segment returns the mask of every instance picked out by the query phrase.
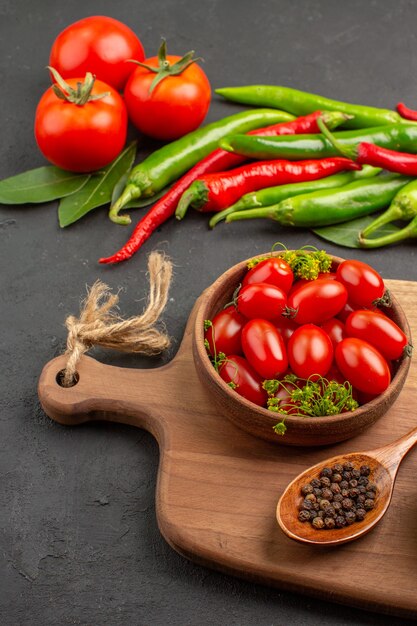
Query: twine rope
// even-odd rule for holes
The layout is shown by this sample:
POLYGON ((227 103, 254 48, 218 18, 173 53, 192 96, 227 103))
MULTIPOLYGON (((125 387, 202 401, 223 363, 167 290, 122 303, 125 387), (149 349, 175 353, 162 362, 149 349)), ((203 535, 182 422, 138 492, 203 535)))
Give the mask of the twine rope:
POLYGON ((142 353, 148 355, 157 355, 170 346, 170 340, 164 327, 157 328, 156 324, 166 304, 172 276, 172 263, 166 256, 158 252, 152 252, 148 258, 149 293, 147 305, 140 315, 124 319, 120 317, 116 309, 119 300, 118 295, 112 294, 109 287, 99 280, 93 284, 81 306, 79 318, 71 315, 67 317, 65 324, 68 331, 66 353, 68 357, 61 384, 66 387, 72 386, 76 378, 76 368, 81 356, 93 346, 98 345, 124 352, 142 353))

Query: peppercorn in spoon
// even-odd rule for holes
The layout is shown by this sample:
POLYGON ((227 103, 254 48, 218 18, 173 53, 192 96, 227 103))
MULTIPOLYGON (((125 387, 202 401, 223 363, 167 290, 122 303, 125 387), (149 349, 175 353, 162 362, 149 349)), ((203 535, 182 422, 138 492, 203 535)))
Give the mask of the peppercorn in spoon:
POLYGON ((321 545, 339 545, 353 540, 369 532, 381 519, 388 509, 392 496, 396 476, 400 463, 408 452, 417 442, 417 427, 398 440, 375 450, 338 455, 312 466, 297 477, 289 484, 278 502, 276 515, 279 526, 288 537, 303 543, 321 545))

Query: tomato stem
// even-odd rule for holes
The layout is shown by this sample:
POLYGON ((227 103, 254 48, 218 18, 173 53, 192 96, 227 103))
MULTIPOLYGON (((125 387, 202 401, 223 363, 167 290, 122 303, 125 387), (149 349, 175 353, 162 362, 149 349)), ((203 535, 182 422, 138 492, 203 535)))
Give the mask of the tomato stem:
POLYGON ((189 51, 178 61, 171 65, 166 57, 167 51, 166 40, 162 39, 161 45, 158 51, 158 66, 156 67, 143 62, 138 61, 134 59, 129 59, 129 62, 132 62, 156 74, 149 88, 149 94, 151 94, 159 83, 169 76, 173 76, 178 75, 185 71, 186 68, 198 61, 204 60, 200 57, 193 58, 195 53, 194 50, 189 51))
POLYGON ((69 85, 53 67, 47 66, 53 77, 56 82, 52 85, 52 89, 56 96, 61 99, 79 106, 84 106, 86 103, 98 100, 110 95, 109 91, 98 94, 92 94, 92 90, 96 79, 90 72, 87 72, 84 79, 84 82, 77 82, 77 88, 75 89, 69 85))

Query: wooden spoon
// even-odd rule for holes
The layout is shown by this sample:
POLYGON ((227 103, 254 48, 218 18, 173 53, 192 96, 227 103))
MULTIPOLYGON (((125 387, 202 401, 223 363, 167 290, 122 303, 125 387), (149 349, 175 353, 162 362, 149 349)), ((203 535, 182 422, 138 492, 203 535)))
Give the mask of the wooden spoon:
POLYGON ((309 468, 294 479, 288 486, 278 502, 276 515, 278 523, 285 534, 292 539, 303 543, 328 546, 333 545, 339 545, 353 540, 369 532, 381 519, 388 509, 392 496, 396 476, 400 463, 408 452, 417 442, 417 427, 398 440, 383 447, 371 451, 352 453, 332 457, 309 468), (328 529, 318 530, 313 527, 310 522, 301 522, 298 518, 299 507, 303 499, 301 492, 301 487, 313 479, 318 477, 322 468, 326 466, 330 467, 337 463, 342 464, 349 461, 357 468, 365 463, 371 468, 370 481, 376 484, 377 490, 374 508, 368 512, 363 520, 339 529, 328 529))

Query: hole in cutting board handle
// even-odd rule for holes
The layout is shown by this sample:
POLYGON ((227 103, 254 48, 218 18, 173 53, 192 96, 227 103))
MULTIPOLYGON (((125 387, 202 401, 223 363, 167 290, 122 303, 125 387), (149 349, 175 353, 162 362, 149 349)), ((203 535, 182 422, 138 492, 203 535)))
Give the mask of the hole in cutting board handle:
POLYGON ((67 388, 75 386, 79 381, 79 376, 78 372, 75 372, 75 373, 72 380, 70 384, 64 385, 63 383, 65 372, 64 368, 57 373, 56 377, 56 381, 59 386, 65 388, 67 388))

